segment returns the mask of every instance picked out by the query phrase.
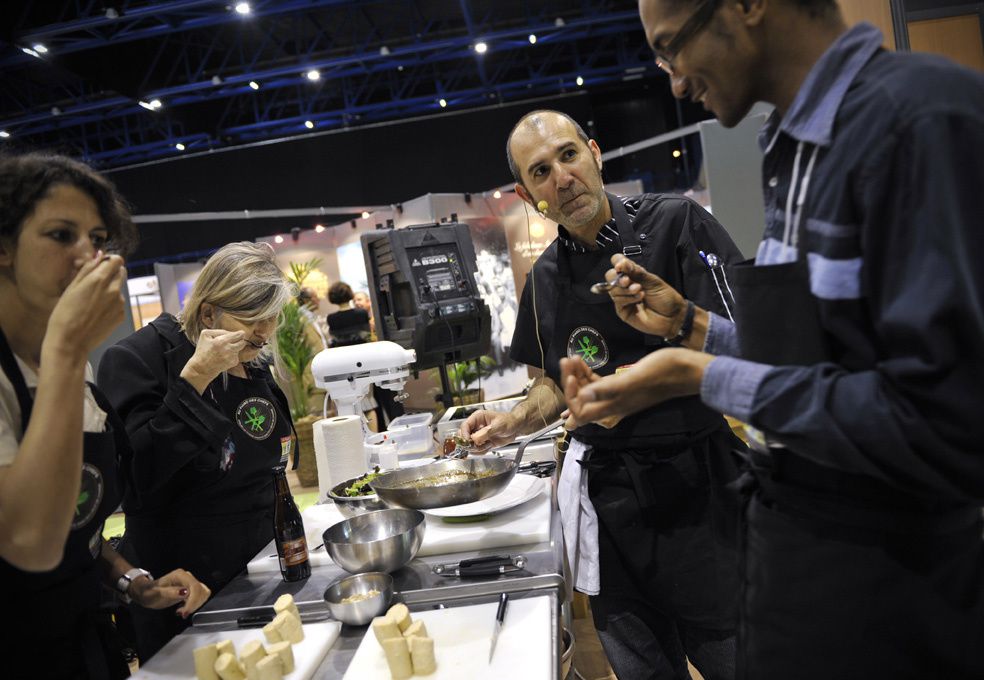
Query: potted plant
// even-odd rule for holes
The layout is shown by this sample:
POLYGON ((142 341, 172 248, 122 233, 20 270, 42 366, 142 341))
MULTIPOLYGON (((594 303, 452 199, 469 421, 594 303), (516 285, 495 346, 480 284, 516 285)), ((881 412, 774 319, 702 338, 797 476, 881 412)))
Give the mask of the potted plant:
POLYGON ((483 355, 477 359, 454 363, 447 366, 448 377, 452 388, 452 398, 454 403, 458 405, 476 404, 483 401, 483 391, 476 387, 472 389, 470 386, 481 378, 488 378, 495 369, 495 361, 491 356, 483 355))
MULTIPOLYGON (((286 383, 286 390, 291 409, 291 416, 298 436, 297 453, 299 457, 297 472, 299 481, 305 486, 317 485, 317 473, 313 443, 313 424, 321 415, 311 413, 310 398, 313 391, 313 377, 310 372, 310 364, 314 357, 322 348, 311 341, 310 322, 295 300, 288 303, 282 310, 277 331, 277 355, 286 383)), ((290 263, 291 274, 287 276, 299 289, 307 277, 322 261, 319 257, 304 263, 290 263)))

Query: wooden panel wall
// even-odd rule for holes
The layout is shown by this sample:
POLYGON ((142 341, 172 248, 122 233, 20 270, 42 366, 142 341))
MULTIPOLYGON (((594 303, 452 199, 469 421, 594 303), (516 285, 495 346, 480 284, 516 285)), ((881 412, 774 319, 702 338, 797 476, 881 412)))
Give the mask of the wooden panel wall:
POLYGON ((885 46, 890 49, 896 49, 890 4, 888 0, 837 0, 848 27, 865 20, 881 30, 885 39, 885 46))
POLYGON ((911 51, 931 52, 944 55, 958 63, 984 72, 984 41, 982 37, 980 17, 976 14, 971 14, 937 19, 932 19, 907 22, 911 51))

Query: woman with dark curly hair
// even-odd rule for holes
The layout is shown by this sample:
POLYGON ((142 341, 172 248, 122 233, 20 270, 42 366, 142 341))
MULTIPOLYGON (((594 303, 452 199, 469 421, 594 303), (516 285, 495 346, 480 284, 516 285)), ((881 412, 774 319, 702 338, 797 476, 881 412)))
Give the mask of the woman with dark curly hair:
POLYGON ((123 200, 109 182, 88 167, 61 155, 30 154, 0 157, 0 350, 0 578, 5 608, 18 614, 5 637, 4 678, 116 678, 128 675, 107 611, 101 608, 101 583, 116 588, 143 607, 162 609, 178 604, 177 615, 187 616, 205 601, 210 591, 186 571, 178 569, 156 580, 121 557, 101 536, 105 519, 117 508, 129 479, 131 456, 124 426, 92 383, 87 357, 125 317, 121 288, 126 275, 121 255, 134 246, 137 233, 123 200))
POLYGON ((363 343, 368 341, 370 336, 369 314, 366 310, 356 307, 353 302, 353 289, 345 282, 336 282, 329 288, 328 295, 329 302, 339 306, 340 310, 327 316, 332 347, 344 346, 363 343))

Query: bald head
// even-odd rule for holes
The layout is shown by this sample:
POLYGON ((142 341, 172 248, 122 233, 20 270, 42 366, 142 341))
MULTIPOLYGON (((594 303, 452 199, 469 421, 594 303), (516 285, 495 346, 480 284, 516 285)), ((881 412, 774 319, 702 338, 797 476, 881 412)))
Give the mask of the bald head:
POLYGON ((547 123, 548 119, 558 117, 564 119, 571 125, 579 139, 586 144, 589 140, 587 133, 573 118, 562 112, 544 109, 530 112, 523 116, 515 125, 508 136, 506 144, 506 155, 510 170, 516 182, 525 185, 521 172, 516 163, 512 147, 513 140, 517 133, 523 129, 533 132, 543 130, 547 123))

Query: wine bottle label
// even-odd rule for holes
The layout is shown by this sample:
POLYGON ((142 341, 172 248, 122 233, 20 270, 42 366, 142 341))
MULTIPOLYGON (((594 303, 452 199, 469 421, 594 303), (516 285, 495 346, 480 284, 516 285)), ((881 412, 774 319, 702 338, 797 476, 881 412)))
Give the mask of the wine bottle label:
POLYGON ((296 540, 283 542, 282 547, 282 554, 280 561, 282 569, 304 563, 308 558, 308 553, 305 536, 296 540))

